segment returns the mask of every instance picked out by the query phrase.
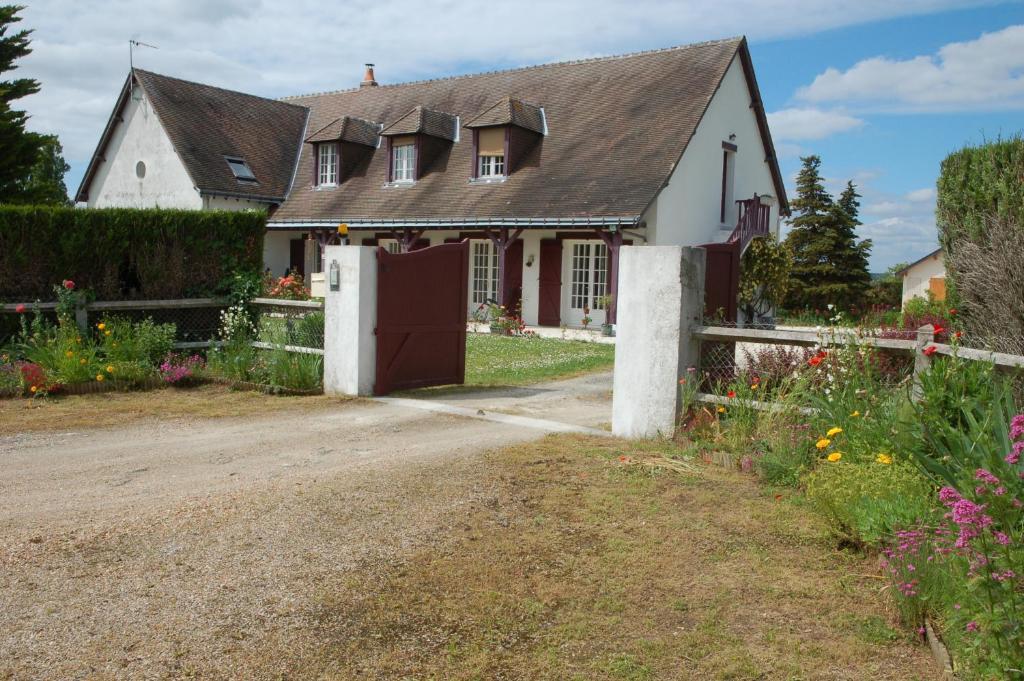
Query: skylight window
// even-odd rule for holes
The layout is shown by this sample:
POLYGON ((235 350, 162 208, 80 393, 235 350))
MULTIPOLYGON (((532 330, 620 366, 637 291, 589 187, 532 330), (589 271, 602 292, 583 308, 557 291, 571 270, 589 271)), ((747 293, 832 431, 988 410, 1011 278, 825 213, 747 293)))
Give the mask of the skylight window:
POLYGON ((235 178, 240 181, 245 182, 255 182, 256 178, 252 170, 244 159, 233 157, 225 157, 226 160, 235 178))

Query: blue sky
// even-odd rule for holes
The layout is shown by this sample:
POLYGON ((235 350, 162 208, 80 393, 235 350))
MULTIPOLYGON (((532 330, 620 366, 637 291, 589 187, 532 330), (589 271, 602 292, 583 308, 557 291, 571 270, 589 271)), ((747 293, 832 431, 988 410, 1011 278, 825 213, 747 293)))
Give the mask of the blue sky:
POLYGON ((106 0, 101 4, 67 0, 39 0, 24 10, 24 26, 34 29, 33 51, 18 70, 41 81, 43 92, 24 100, 34 130, 59 134, 72 169, 66 181, 74 192, 127 73, 127 39, 139 38, 161 49, 139 51, 135 63, 154 71, 270 97, 346 88, 358 83, 364 62, 376 62, 379 81, 394 82, 658 48, 747 33, 787 186, 791 186, 802 154, 819 153, 830 189, 835 191, 852 178, 863 194, 861 235, 875 241, 871 264, 874 271, 920 257, 935 247, 934 186, 942 158, 963 145, 1019 132, 1024 125, 1024 2, 989 0, 719 0, 551 0, 541 3, 480 3, 475 0, 408 0, 324 2, 320 0, 106 0), (480 26, 505 26, 506 40, 480 26))

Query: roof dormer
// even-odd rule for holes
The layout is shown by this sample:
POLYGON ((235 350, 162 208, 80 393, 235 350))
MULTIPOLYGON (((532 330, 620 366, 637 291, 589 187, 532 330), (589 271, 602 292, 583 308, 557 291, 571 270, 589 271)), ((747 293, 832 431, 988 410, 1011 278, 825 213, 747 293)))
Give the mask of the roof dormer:
POLYGON ((504 97, 465 124, 473 133, 473 158, 472 175, 473 181, 501 181, 514 171, 521 161, 547 133, 546 119, 542 108, 510 97, 504 97))
POLYGON ((337 186, 359 169, 369 162, 374 150, 379 146, 381 124, 350 116, 343 116, 332 121, 309 136, 305 141, 312 145, 314 162, 313 177, 313 186, 324 187, 337 186))
POLYGON ((388 182, 397 184, 414 182, 424 175, 434 165, 447 157, 452 143, 458 139, 458 119, 454 115, 418 106, 381 130, 380 135, 387 140, 388 160, 388 182))

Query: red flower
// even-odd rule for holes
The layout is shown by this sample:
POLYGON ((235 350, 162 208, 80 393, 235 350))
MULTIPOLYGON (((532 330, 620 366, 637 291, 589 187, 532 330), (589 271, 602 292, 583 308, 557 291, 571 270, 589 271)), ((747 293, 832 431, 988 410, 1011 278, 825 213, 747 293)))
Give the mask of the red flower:
POLYGON ((75 287, 75 283, 71 280, 65 280, 62 282, 62 286, 67 290, 73 290, 75 287))
POLYGON ((686 379, 684 378, 679 379, 679 385, 683 385, 686 383, 686 379))
POLYGON ((809 366, 817 366, 821 363, 822 359, 819 355, 815 355, 808 360, 809 366))
POLYGON ((957 314, 957 310, 955 309, 950 309, 949 311, 949 315, 952 316, 956 316, 957 314))
POLYGON ((961 338, 962 334, 962 332, 961 331, 957 331, 953 334, 955 338, 959 340, 961 338))
POLYGON ((922 350, 922 353, 926 356, 930 357, 936 353, 938 349, 935 345, 929 345, 922 350))
POLYGON ((730 398, 734 398, 737 396, 736 395, 735 391, 731 390, 730 389, 727 393, 727 397, 730 398))
POLYGON ((15 308, 16 313, 21 314, 25 313, 27 307, 23 304, 18 304, 15 308))
POLYGON ((934 328, 934 335, 938 335, 946 331, 946 329, 940 325, 939 324, 935 324, 933 328, 934 328))
POLYGON ((754 376, 756 377, 753 377, 752 382, 754 384, 758 384, 760 383, 760 379, 758 376, 754 376))

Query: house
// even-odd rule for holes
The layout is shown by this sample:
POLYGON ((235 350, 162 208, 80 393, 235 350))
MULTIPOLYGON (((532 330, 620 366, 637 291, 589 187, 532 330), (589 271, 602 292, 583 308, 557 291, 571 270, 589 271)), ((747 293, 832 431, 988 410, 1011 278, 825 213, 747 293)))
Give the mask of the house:
POLYGON ((906 305, 908 301, 915 297, 928 298, 930 294, 933 299, 939 301, 944 301, 946 297, 945 268, 943 250, 939 248, 897 272, 902 278, 902 304, 906 305))
POLYGON ((732 245, 739 251, 754 236, 776 231, 788 205, 746 39, 736 38, 632 54, 392 85, 377 84, 371 64, 358 88, 273 101, 133 69, 130 73, 76 197, 89 206, 150 205, 229 209, 266 207, 270 214, 264 261, 271 271, 320 271, 319 248, 336 237, 339 224, 347 224, 351 243, 405 250, 470 239, 469 313, 489 299, 520 307, 527 324, 577 326, 589 315, 594 324, 613 321, 618 253, 621 244, 732 245))

